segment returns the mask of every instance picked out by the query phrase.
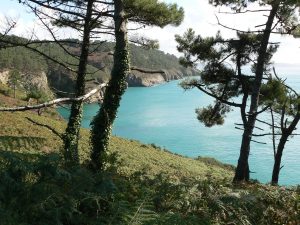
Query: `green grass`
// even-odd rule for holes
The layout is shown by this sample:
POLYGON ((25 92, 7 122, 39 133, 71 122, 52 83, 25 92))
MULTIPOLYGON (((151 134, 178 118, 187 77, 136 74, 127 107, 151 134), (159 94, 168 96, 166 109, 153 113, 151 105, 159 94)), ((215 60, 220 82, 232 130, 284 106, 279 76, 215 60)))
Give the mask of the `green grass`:
MULTIPOLYGON (((233 175, 233 168, 215 160, 215 164, 208 164, 206 159, 193 159, 174 154, 167 150, 161 149, 153 144, 147 145, 140 142, 113 136, 110 141, 109 152, 117 155, 117 159, 122 164, 119 168, 119 173, 126 175, 130 175, 136 172, 143 171, 147 171, 148 176, 154 176, 163 172, 171 176, 179 178, 184 177, 191 177, 200 178, 213 177, 225 179, 230 179, 233 175)), ((59 133, 63 134, 67 123, 56 113, 55 109, 46 109, 42 115, 38 115, 38 111, 16 112, 0 112, 0 149, 4 150, 22 152, 42 153, 59 152, 62 148, 62 140, 50 130, 48 128, 34 124, 30 120, 36 121, 37 123, 46 125, 51 127, 59 133)), ((81 161, 85 161, 89 159, 89 130, 82 128, 81 131, 79 146, 81 161)), ((0 94, 0 99, 1 103, 7 106, 28 104, 27 102, 6 96, 0 94)), ((5 89, 3 85, 0 88, 5 89)), ((19 93, 20 97, 23 94, 19 93)))
MULTIPOLYGON (((62 135, 67 123, 52 109, 47 109, 40 117, 36 111, 8 113, 0 112, 0 151, 0 173, 0 220, 6 225, 22 224, 27 225, 37 223, 46 225, 55 224, 87 225, 100 224, 189 225, 195 224, 212 225, 238 224, 261 225, 288 224, 296 225, 300 224, 300 189, 296 187, 274 187, 257 183, 237 185, 231 183, 234 167, 220 162, 211 158, 201 157, 193 159, 174 154, 153 144, 147 145, 139 142, 112 136, 109 147, 109 152, 116 154, 119 162, 113 165, 113 170, 108 170, 103 174, 93 174, 83 166, 74 169, 65 167, 59 155, 49 153, 60 153, 62 146, 62 140, 50 130, 43 126, 36 125, 27 119, 50 126, 62 135), (101 223, 99 219, 106 221, 101 223)), ((89 160, 89 129, 81 129, 79 148, 81 161, 89 160)), ((0 95, 0 99, 4 105, 10 106, 14 104, 22 105, 26 102, 0 95)))
MULTIPOLYGON (((139 171, 146 171, 151 176, 156 175, 163 172, 175 177, 193 177, 204 178, 208 177, 225 178, 231 179, 234 169, 225 167, 222 163, 216 164, 207 164, 206 160, 196 160, 174 154, 151 145, 146 145, 137 141, 129 140, 118 137, 112 137, 110 142, 109 149, 110 153, 116 153, 121 164, 119 170, 120 174, 129 175, 139 171)), ((47 128, 40 126, 34 124, 27 119, 28 118, 42 124, 50 126, 58 132, 63 134, 66 124, 63 119, 53 119, 48 114, 39 116, 36 112, 16 112, 12 113, 0 113, 0 128, 0 149, 5 150, 23 152, 39 152, 43 153, 56 152, 60 150, 62 146, 62 140, 47 128)), ((80 154, 82 161, 88 160, 89 154, 89 129, 81 129, 81 136, 79 146, 80 154)))

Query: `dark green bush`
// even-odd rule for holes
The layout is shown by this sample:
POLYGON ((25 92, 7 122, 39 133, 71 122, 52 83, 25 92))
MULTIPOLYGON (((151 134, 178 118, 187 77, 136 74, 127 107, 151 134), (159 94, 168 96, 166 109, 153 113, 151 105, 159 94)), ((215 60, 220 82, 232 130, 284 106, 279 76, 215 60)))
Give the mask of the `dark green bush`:
POLYGON ((60 164, 61 159, 57 154, 52 154, 44 156, 34 155, 28 155, 5 152, 1 152, 0 157, 0 215, 1 225, 14 225, 18 224, 31 225, 51 225, 66 224, 70 225, 85 224, 106 224, 106 219, 105 215, 110 211, 111 203, 110 199, 113 195, 116 189, 112 181, 102 174, 94 174, 82 167, 65 168, 60 164))

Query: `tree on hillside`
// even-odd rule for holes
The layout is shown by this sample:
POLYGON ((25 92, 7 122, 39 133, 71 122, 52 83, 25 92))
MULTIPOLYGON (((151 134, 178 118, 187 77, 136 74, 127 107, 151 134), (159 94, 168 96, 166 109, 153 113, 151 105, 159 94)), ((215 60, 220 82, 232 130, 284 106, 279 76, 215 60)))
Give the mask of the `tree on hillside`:
POLYGON ((163 27, 169 24, 178 25, 180 24, 183 18, 183 8, 178 8, 176 4, 168 4, 160 2, 156 0, 116 0, 114 1, 109 1, 114 7, 114 31, 116 42, 114 54, 114 62, 110 80, 106 89, 102 105, 99 111, 92 122, 91 138, 92 148, 91 158, 92 162, 92 167, 95 169, 103 169, 105 159, 109 140, 111 133, 113 123, 116 117, 118 108, 120 104, 121 98, 127 87, 126 78, 130 69, 129 48, 128 50, 127 22, 130 21, 144 25, 151 26, 156 26, 163 27))
POLYGON ((14 69, 9 72, 8 83, 10 85, 13 87, 14 94, 14 98, 16 98, 16 90, 19 85, 20 87, 21 77, 20 72, 18 70, 14 69))
MULTIPOLYGON (((78 1, 72 0, 52 0, 47 2, 40 0, 27 0, 21 2, 31 8, 47 28, 54 39, 66 53, 77 59, 78 64, 74 64, 77 68, 76 76, 75 95, 74 97, 77 98, 85 94, 85 79, 87 72, 88 57, 91 51, 90 44, 90 40, 95 31, 93 31, 101 26, 101 17, 106 14, 106 9, 99 11, 96 7, 96 0, 90 0, 86 1, 82 0, 78 1), (70 27, 82 33, 82 40, 80 44, 80 52, 78 56, 70 52, 67 47, 59 43, 49 25, 44 22, 45 18, 51 20, 54 25, 61 27, 70 27), (54 11, 54 16, 45 15, 42 9, 50 9, 54 11), (40 6, 37 10, 36 6, 40 6)), ((63 150, 65 161, 72 163, 79 163, 78 142, 81 124, 83 105, 83 101, 72 101, 71 111, 67 127, 63 138, 64 144, 64 150, 63 150)), ((70 42, 74 42, 73 38, 65 41, 70 42)), ((78 44, 77 40, 74 41, 78 44)))
MULTIPOLYGON (((188 79, 180 84, 184 89, 196 88, 215 99, 215 104, 196 110, 198 120, 203 123, 208 127, 223 124, 227 113, 234 107, 239 109, 242 123, 242 129, 246 128, 248 121, 248 110, 247 103, 253 88, 255 76, 251 72, 247 74, 245 68, 253 66, 253 62, 257 57, 262 36, 261 35, 237 33, 237 38, 227 39, 223 39, 219 33, 214 37, 203 38, 200 36, 196 36, 194 31, 190 29, 182 37, 177 35, 176 40, 178 43, 178 50, 185 53, 185 58, 181 58, 181 63, 185 65, 192 65, 198 60, 204 63, 205 65, 201 73, 199 79, 188 79)), ((268 64, 277 47, 276 45, 271 45, 268 49, 269 58, 265 60, 268 64)), ((263 73, 268 74, 268 67, 265 67, 263 73)), ((261 113, 265 110, 262 110, 258 113, 261 113)))
MULTIPOLYGON (((99 21, 92 16, 95 0, 89 0, 85 2, 83 1, 74 3, 84 9, 85 13, 83 11, 83 22, 79 25, 83 26, 83 34, 81 46, 81 50, 79 58, 79 63, 77 73, 76 83, 75 90, 75 97, 81 96, 85 94, 85 79, 87 67, 87 62, 90 50, 90 39, 91 33, 95 25, 99 21)), ((78 144, 79 135, 80 131, 83 107, 83 101, 73 102, 71 107, 71 111, 67 127, 65 132, 64 139, 64 148, 65 160, 67 160, 79 163, 78 144)), ((71 19, 65 16, 60 18, 55 22, 64 25, 68 25, 71 23, 75 23, 79 18, 78 16, 74 16, 76 17, 71 19)))
POLYGON ((271 132, 273 144, 274 160, 271 184, 278 185, 280 171, 282 167, 281 164, 282 155, 286 144, 289 138, 293 136, 300 119, 300 97, 298 93, 290 87, 286 85, 282 79, 278 78, 275 73, 276 78, 272 78, 266 83, 262 85, 261 90, 261 94, 260 105, 271 105, 270 109, 271 119, 270 123, 264 121, 265 124, 269 125, 272 131, 271 132), (280 139, 277 145, 276 147, 276 139, 280 139))
MULTIPOLYGON (((250 144, 252 140, 256 119, 259 113, 259 102, 260 90, 269 61, 272 55, 272 46, 269 42, 270 36, 272 32, 287 33, 291 33, 298 23, 297 17, 294 16, 299 5, 298 1, 281 1, 276 0, 272 1, 250 1, 253 2, 258 2, 262 5, 268 6, 271 8, 264 11, 269 13, 264 29, 255 31, 255 33, 260 33, 260 39, 257 48, 257 55, 254 61, 252 69, 254 74, 253 79, 251 82, 251 90, 249 91, 250 99, 250 105, 248 113, 242 117, 243 121, 243 133, 239 159, 234 179, 236 182, 249 180, 249 168, 248 161, 250 150, 250 144)), ((199 41, 192 36, 191 41, 187 35, 185 44, 181 46, 179 41, 179 50, 185 51, 187 57, 186 61, 190 63, 194 56, 196 56, 196 60, 202 60, 201 55, 207 55, 206 49, 198 49, 195 47, 199 41)), ((246 13, 245 6, 246 8, 249 2, 230 0, 211 0, 210 3, 216 6, 223 5, 229 5, 238 13, 246 13)), ((226 112, 226 108, 224 109, 220 103, 214 108, 211 107, 209 113, 221 112, 222 115, 226 112)), ((213 77, 214 69, 212 69, 207 75, 213 77)), ((252 33, 249 31, 239 31, 242 33, 252 33)))
MULTIPOLYGON (((51 1, 35 0, 22 0, 21 3, 30 7, 53 37, 53 41, 45 40, 46 41, 33 40, 28 41, 24 40, 15 42, 8 38, 4 38, 4 43, 10 44, 10 47, 17 46, 25 47, 36 51, 47 58, 69 70, 74 72, 78 65, 76 60, 82 62, 86 61, 80 59, 80 54, 75 56, 69 51, 68 46, 63 44, 74 40, 70 39, 58 40, 55 36, 49 25, 49 20, 53 22, 52 25, 61 26, 68 26, 77 30, 82 33, 85 33, 85 19, 87 15, 87 1, 70 1, 72 0, 63 1, 49 0, 51 1), (56 42, 66 54, 70 55, 76 59, 62 63, 60 57, 46 54, 32 46, 32 44, 43 46, 43 43, 51 43, 56 42), (52 13, 48 13, 49 9, 52 13)), ((141 1, 138 5, 131 1, 125 1, 125 7, 129 12, 125 20, 129 19, 137 24, 150 25, 156 23, 160 26, 164 26, 170 23, 179 23, 183 16, 182 8, 178 10, 176 5, 169 5, 155 1, 151 1, 146 6, 141 1), (165 15, 156 15, 154 19, 152 12, 156 6, 162 11, 165 15), (143 15, 139 15, 142 8, 144 11, 143 15), (137 18, 141 19, 139 23, 135 22, 137 18), (136 10, 136 15, 132 14, 136 10), (150 18, 148 22, 146 18, 150 18)), ((106 34, 112 34, 111 31, 114 27, 110 22, 114 18, 115 10, 113 1, 93 1, 96 3, 91 9, 91 28, 97 31, 89 32, 95 34, 94 38, 99 38, 99 35, 106 34)), ((78 107, 72 107, 72 111, 67 130, 66 129, 64 141, 66 148, 65 154, 65 159, 78 163, 78 146, 79 130, 81 119, 82 102, 76 101, 73 103, 78 107), (81 109, 78 108, 81 104, 81 109)), ((85 80, 77 76, 77 90, 84 90, 85 80)), ((157 47, 156 42, 144 38, 142 45, 149 47, 157 47)), ((96 51, 98 47, 93 45, 92 51, 96 51)), ((77 45, 83 46, 75 40, 77 45)), ((146 71, 148 74, 152 71, 146 71)), ((78 95, 76 99, 80 99, 78 95)), ((81 63, 79 66, 85 64, 81 63)), ((155 13, 160 14, 160 12, 155 13)), ((132 69, 137 70, 137 68, 132 69)))

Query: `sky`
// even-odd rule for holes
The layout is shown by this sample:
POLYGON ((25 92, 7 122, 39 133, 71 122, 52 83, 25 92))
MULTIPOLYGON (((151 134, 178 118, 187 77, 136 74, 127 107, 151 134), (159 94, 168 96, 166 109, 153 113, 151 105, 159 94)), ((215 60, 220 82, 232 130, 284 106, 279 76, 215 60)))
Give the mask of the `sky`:
MULTIPOLYGON (((257 13, 243 14, 239 16, 221 13, 230 10, 224 7, 220 8, 216 8, 208 4, 208 0, 160 0, 169 3, 176 3, 184 8, 185 12, 185 18, 182 24, 178 27, 168 26, 163 29, 159 28, 148 27, 139 31, 139 35, 143 35, 151 38, 158 39, 160 43, 160 49, 171 54, 178 56, 181 56, 177 51, 174 36, 177 34, 182 35, 188 28, 192 28, 199 34, 205 37, 215 35, 218 29, 225 38, 233 37, 237 34, 235 32, 221 27, 217 23, 217 16, 222 23, 223 24, 235 28, 244 30, 253 29, 256 25, 260 25, 265 23, 266 18, 263 13, 257 13)), ((4 30, 3 25, 5 21, 5 17, 10 17, 17 20, 17 27, 10 33, 27 37, 28 37, 32 34, 32 30, 35 30, 37 38, 48 38, 51 36, 47 32, 37 21, 34 16, 29 13, 23 6, 18 3, 18 0, 1 0, 0 17, 1 24, 0 29, 4 30)), ((272 35, 271 41, 281 42, 278 52, 273 56, 273 61, 279 64, 291 64, 300 66, 300 62, 299 58, 300 54, 300 39, 295 39, 289 36, 272 35)), ((77 34, 69 30, 59 33, 60 38, 67 38, 77 34)), ((136 35, 136 31, 130 33, 130 35, 136 35)), ((257 5, 252 5, 251 8, 257 8, 257 5)))

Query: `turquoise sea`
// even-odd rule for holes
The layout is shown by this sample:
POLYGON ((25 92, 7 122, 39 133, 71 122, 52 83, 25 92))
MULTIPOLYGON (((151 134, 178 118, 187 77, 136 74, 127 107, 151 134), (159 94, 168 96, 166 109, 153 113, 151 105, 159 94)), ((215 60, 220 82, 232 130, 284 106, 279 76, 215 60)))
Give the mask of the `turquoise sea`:
MULTIPOLYGON (((236 129, 234 123, 240 123, 240 117, 239 112, 235 110, 229 113, 227 117, 224 125, 210 128, 206 127, 197 120, 195 112, 196 108, 205 106, 214 100, 197 90, 184 91, 178 84, 178 80, 152 87, 144 88, 140 87, 128 88, 122 100, 117 119, 114 125, 113 134, 119 136, 140 141, 146 143, 153 143, 176 153, 190 157, 205 156, 213 157, 225 163, 236 164, 238 158, 241 139, 241 131, 236 129)), ((265 145, 252 143, 250 161, 251 177, 265 183, 270 182, 273 162, 273 154, 271 137, 261 137, 254 140, 268 143, 265 145)), ((283 156, 282 169, 280 179, 280 184, 285 185, 293 185, 300 184, 300 136, 296 136, 287 143, 283 156)), ((84 116, 82 126, 88 128, 91 120, 99 108, 99 104, 87 104, 84 108, 84 116)), ((300 91, 300 78, 296 74, 288 75, 287 82, 300 91)), ((66 119, 70 113, 64 108, 60 108, 59 111, 66 119)), ((271 115, 267 114, 259 118, 269 120, 271 115)), ((269 128, 259 124, 267 130, 269 128)))

